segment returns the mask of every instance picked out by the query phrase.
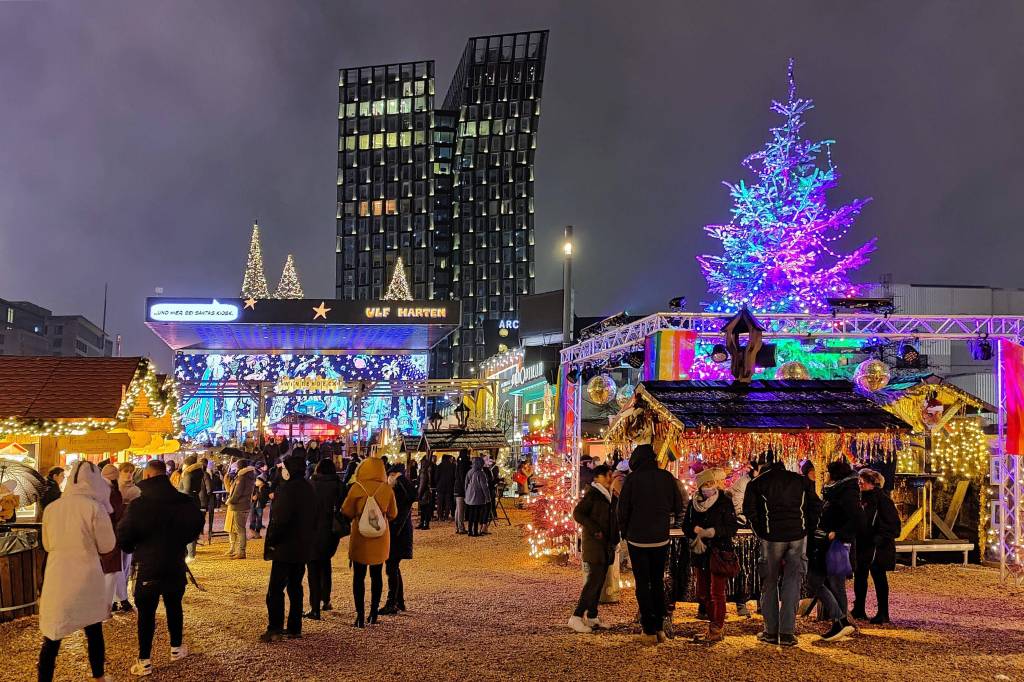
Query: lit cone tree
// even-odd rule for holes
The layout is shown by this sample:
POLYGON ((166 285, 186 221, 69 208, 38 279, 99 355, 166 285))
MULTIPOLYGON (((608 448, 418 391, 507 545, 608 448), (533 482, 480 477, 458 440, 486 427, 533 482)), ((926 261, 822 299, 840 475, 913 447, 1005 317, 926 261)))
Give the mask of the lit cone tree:
POLYGON ((566 458, 549 447, 544 447, 538 459, 533 478, 539 487, 539 496, 531 503, 532 521, 527 528, 531 557, 559 556, 568 554, 571 544, 575 540, 578 528, 571 515, 576 501, 572 488, 572 466, 566 458))
POLYGON ((403 262, 400 255, 396 260, 391 281, 387 290, 383 297, 383 300, 413 300, 413 296, 411 292, 407 281, 403 262))
POLYGON ((755 312, 827 312, 827 299, 855 296, 863 292, 864 286, 851 283, 847 274, 865 264, 875 244, 874 239, 845 255, 834 250, 834 243, 845 236, 868 199, 858 199, 834 209, 828 206, 826 192, 838 185, 840 174, 831 161, 830 150, 833 140, 810 141, 800 137, 804 114, 814 107, 812 100, 797 98, 792 58, 788 68, 789 96, 786 102, 773 101, 771 109, 785 118, 782 125, 771 130, 772 136, 763 149, 747 157, 742 165, 756 175, 756 183, 725 183, 733 199, 732 221, 725 225, 707 225, 704 231, 722 243, 724 254, 697 257, 711 293, 719 298, 707 307, 712 311, 733 312, 745 304, 755 312), (818 162, 823 154, 824 164, 818 162))
POLYGON ((274 297, 278 299, 300 299, 305 297, 297 274, 292 254, 288 254, 278 286, 275 292, 274 297))
POLYGON ((264 268, 262 256, 258 222, 254 223, 241 293, 242 298, 264 299, 269 298, 269 291, 264 268))

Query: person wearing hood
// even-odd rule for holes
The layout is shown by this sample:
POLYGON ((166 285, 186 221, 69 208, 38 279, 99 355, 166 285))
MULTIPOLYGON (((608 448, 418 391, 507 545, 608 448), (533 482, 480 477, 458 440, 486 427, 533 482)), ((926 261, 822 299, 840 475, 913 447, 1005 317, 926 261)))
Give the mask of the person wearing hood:
POLYGON ((247 536, 246 528, 256 476, 255 469, 247 460, 241 460, 227 499, 227 505, 230 519, 226 519, 225 523, 229 534, 229 550, 226 556, 230 559, 246 559, 247 536))
POLYGON ((709 623, 707 634, 695 636, 694 641, 700 643, 714 643, 723 640, 728 576, 715 573, 712 569, 714 553, 733 552, 733 538, 738 530, 733 500, 723 488, 725 473, 721 468, 706 468, 696 476, 697 491, 690 500, 683 523, 684 534, 690 541, 691 564, 696 572, 697 595, 708 617, 709 623))
MULTIPOLYGON (((190 454, 183 460, 179 485, 179 491, 187 495, 202 509, 202 503, 201 499, 203 492, 203 467, 196 455, 190 454)), ((188 561, 194 561, 196 552, 196 543, 192 542, 188 548, 188 561)))
POLYGON ((858 478, 847 459, 829 462, 827 469, 829 482, 823 487, 823 502, 817 530, 810 547, 808 584, 822 605, 825 617, 832 621, 830 628, 821 638, 825 641, 834 641, 854 633, 856 629, 849 620, 846 584, 849 575, 829 575, 827 556, 830 551, 846 552, 852 561, 856 554, 849 550, 864 526, 864 514, 861 504, 858 478))
POLYGON ((649 645, 668 640, 663 628, 665 613, 664 576, 669 546, 669 534, 672 518, 683 514, 683 500, 673 474, 658 467, 656 454, 652 446, 647 443, 636 446, 629 461, 630 473, 623 484, 617 510, 620 533, 626 541, 636 586, 635 591, 641 618, 642 642, 649 645))
POLYGON ((202 531, 204 518, 198 504, 189 496, 174 489, 166 475, 166 467, 161 460, 151 460, 144 469, 143 478, 139 483, 140 495, 128 508, 116 531, 118 540, 126 552, 133 552, 138 566, 134 594, 138 612, 139 659, 131 668, 132 675, 145 676, 152 673, 151 651, 155 629, 155 620, 158 604, 163 598, 170 641, 170 657, 172 661, 184 659, 189 653, 183 642, 183 620, 182 599, 185 591, 187 546, 196 540, 202 531))
POLYGON ((429 530, 429 525, 434 512, 436 496, 435 481, 437 465, 432 454, 428 453, 421 460, 418 474, 418 500, 419 522, 417 529, 424 530, 429 530))
POLYGON ((450 455, 444 455, 436 469, 437 515, 438 521, 447 521, 452 518, 454 511, 454 496, 457 472, 457 465, 454 458, 450 455))
MULTIPOLYGON (((115 549, 101 557, 101 563, 103 568, 108 596, 110 600, 112 613, 119 610, 132 611, 132 606, 128 599, 127 586, 127 575, 123 570, 123 554, 118 543, 115 543, 115 549)), ((100 469, 101 475, 107 482, 110 494, 111 518, 112 527, 116 529, 125 511, 125 504, 118 486, 119 471, 115 465, 108 463, 100 469)))
MULTIPOLYGON (((280 483, 276 486, 264 546, 264 560, 272 562, 266 598, 268 613, 268 628, 260 637, 261 641, 269 643, 285 637, 292 639, 301 638, 303 607, 303 591, 302 582, 306 567, 312 556, 317 501, 313 487, 304 477, 306 463, 304 457, 291 456, 284 460, 280 483), (284 594, 287 589, 289 604, 287 626, 285 630, 284 594)), ((244 538, 244 525, 240 531, 244 538)))
POLYGON ((36 518, 37 522, 41 522, 45 508, 50 504, 60 498, 61 494, 61 486, 65 479, 65 470, 58 466, 54 466, 48 472, 46 478, 46 487, 37 506, 37 513, 36 518))
POLYGON ((874 584, 877 604, 877 614, 869 620, 873 625, 891 623, 889 616, 889 587, 886 572, 895 570, 896 557, 895 541, 901 530, 899 515, 891 498, 884 488, 885 478, 881 473, 864 467, 858 474, 862 505, 866 522, 857 537, 856 546, 856 563, 854 581, 855 603, 850 617, 867 620, 865 605, 869 573, 874 584))
POLYGON ((61 640, 77 630, 85 629, 92 680, 104 680, 105 647, 101 622, 109 617, 110 607, 100 556, 114 549, 116 541, 111 520, 110 487, 95 464, 80 459, 69 472, 65 489, 61 497, 47 506, 43 514, 42 529, 42 543, 47 555, 43 584, 39 604, 39 626, 43 639, 38 665, 38 681, 52 682, 61 640))
POLYGON ((466 523, 465 480, 472 466, 468 449, 461 449, 456 464, 456 470, 454 486, 455 510, 454 518, 456 530, 456 534, 464 534, 467 532, 466 523))
POLYGON ((467 514, 469 529, 468 536, 476 537, 481 535, 481 526, 486 523, 487 515, 487 509, 490 499, 490 489, 488 477, 484 470, 484 462, 482 458, 477 457, 472 460, 471 469, 467 476, 465 485, 466 491, 465 499, 467 507, 467 514))
POLYGON ((406 610, 404 599, 404 583, 400 568, 401 561, 413 559, 413 540, 412 507, 416 497, 416 490, 405 475, 403 465, 395 464, 388 471, 388 481, 394 491, 397 511, 394 519, 389 522, 390 543, 389 554, 385 566, 388 584, 388 593, 385 605, 380 611, 379 615, 392 615, 406 610))
POLYGON ((331 610, 332 573, 331 562, 337 550, 340 538, 334 529, 335 519, 343 500, 343 489, 333 461, 328 458, 318 460, 310 482, 315 496, 312 555, 307 565, 308 575, 310 611, 304 617, 314 620, 320 620, 321 609, 331 610))
POLYGON ((251 499, 249 522, 249 529, 252 533, 251 538, 256 539, 261 538, 264 527, 263 519, 264 511, 270 500, 270 486, 268 469, 265 463, 258 461, 255 465, 256 477, 254 483, 254 489, 251 499))
POLYGON ((612 469, 603 463, 592 470, 594 475, 589 489, 573 510, 573 518, 582 528, 582 557, 586 570, 586 579, 575 610, 568 623, 571 629, 579 633, 591 633, 595 627, 608 628, 608 624, 600 620, 598 613, 598 604, 609 566, 613 560, 618 542, 618 528, 615 513, 615 500, 611 491, 612 469))
MULTIPOLYGON (((377 622, 380 600, 383 589, 383 565, 390 555, 390 530, 387 523, 397 517, 397 503, 395 493, 388 484, 385 466, 380 458, 370 457, 360 462, 342 507, 342 514, 353 520, 349 542, 349 557, 353 564, 353 595, 356 614, 354 626, 360 628, 377 622), (376 537, 366 537, 359 530, 360 518, 370 496, 374 499, 379 509, 386 519, 382 534, 376 537), (368 571, 370 573, 371 585, 371 606, 368 620, 364 618, 365 610, 365 579, 368 571)), ((384 519, 374 519, 379 523, 384 519)))

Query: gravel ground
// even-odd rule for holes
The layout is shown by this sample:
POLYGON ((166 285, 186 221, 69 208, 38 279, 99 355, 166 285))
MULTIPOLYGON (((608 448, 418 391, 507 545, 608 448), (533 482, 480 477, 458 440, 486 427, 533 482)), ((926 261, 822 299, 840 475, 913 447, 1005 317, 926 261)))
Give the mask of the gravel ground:
MULTIPOLYGON (((354 629, 345 540, 335 560, 333 611, 321 622, 305 621, 303 639, 266 645, 256 641, 266 622, 264 597, 269 565, 262 561, 262 541, 251 541, 248 561, 223 560, 226 541, 219 537, 211 547, 201 546, 193 571, 207 592, 189 589, 185 599, 186 641, 194 655, 171 665, 161 608, 154 648, 154 681, 163 680, 522 680, 669 680, 693 678, 736 680, 983 680, 1024 679, 1024 619, 1020 590, 999 584, 996 571, 974 567, 932 566, 897 571, 891 578, 895 627, 864 626, 853 638, 830 644, 818 642, 819 623, 801 622, 799 648, 780 651, 755 642, 761 619, 728 619, 726 641, 710 649, 691 644, 681 637, 657 647, 641 647, 630 623, 636 604, 628 590, 619 604, 601 609, 618 626, 597 635, 575 635, 564 626, 582 583, 578 569, 530 560, 522 535, 527 516, 513 511, 514 527, 501 526, 482 539, 454 535, 451 524, 436 524, 430 532, 416 532, 416 559, 404 564, 408 612, 362 631, 354 629)), ((4 680, 32 680, 40 635, 34 617, 0 625, 4 680)), ((105 625, 109 679, 127 680, 136 651, 134 615, 117 615, 105 625)), ((88 676, 84 636, 80 632, 65 640, 56 672, 58 680, 80 680, 88 676)), ((701 630, 693 605, 681 604, 676 611, 676 632, 683 635, 701 630)))

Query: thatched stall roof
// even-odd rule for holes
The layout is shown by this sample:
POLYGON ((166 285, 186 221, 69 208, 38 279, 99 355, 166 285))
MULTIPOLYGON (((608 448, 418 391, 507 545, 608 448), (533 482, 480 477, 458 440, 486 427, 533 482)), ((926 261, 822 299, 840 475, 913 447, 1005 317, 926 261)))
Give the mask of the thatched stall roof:
POLYGON ((431 452, 448 451, 458 451, 462 449, 477 450, 493 450, 508 447, 508 442, 503 432, 497 429, 446 429, 442 430, 425 430, 417 449, 419 451, 431 452))
POLYGON ((912 375, 895 378, 882 390, 872 393, 863 393, 866 397, 907 422, 915 432, 922 433, 939 423, 945 423, 951 417, 985 413, 994 414, 998 411, 994 406, 934 373, 921 373, 912 375), (940 408, 941 417, 934 418, 930 424, 925 424, 925 413, 930 400, 940 408))
POLYGON ((413 453, 418 452, 422 439, 422 435, 402 434, 401 433, 402 445, 401 451, 407 453, 413 453))

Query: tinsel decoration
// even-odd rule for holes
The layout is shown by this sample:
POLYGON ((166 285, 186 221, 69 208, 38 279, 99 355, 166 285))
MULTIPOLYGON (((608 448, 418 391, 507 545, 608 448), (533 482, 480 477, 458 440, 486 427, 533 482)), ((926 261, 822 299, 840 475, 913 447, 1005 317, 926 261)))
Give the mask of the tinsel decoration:
POLYGON ((539 490, 539 495, 531 501, 532 523, 526 525, 531 556, 535 558, 568 555, 571 545, 575 541, 578 528, 571 515, 578 495, 572 488, 573 472, 570 460, 548 447, 542 447, 534 472, 533 479, 539 490))
POLYGON ((241 292, 241 299, 265 299, 270 297, 262 256, 260 236, 258 222, 255 222, 253 228, 241 292))
POLYGON ((624 408, 633 397, 635 389, 633 385, 629 384, 623 384, 618 390, 616 394, 616 401, 620 408, 624 408))

